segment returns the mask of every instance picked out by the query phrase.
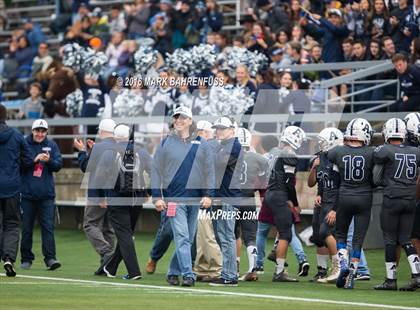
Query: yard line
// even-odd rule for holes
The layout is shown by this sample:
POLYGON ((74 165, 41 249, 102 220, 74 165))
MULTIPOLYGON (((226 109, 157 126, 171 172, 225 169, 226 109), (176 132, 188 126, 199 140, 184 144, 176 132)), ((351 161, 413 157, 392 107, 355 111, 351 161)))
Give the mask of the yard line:
MULTIPOLYGON (((387 309, 420 310, 420 308, 392 305, 379 304, 359 302, 353 302, 329 300, 325 299, 307 298, 275 295, 257 294, 242 292, 237 292, 219 291, 204 289, 174 287, 172 286, 163 286, 139 284, 112 282, 98 281, 77 279, 37 276, 17 275, 17 277, 22 278, 67 282, 72 283, 80 283, 111 286, 139 288, 174 291, 193 293, 202 293, 216 295, 247 297, 261 299, 283 300, 313 303, 314 302, 328 304, 365 307, 387 309)), ((5 274, 0 274, 0 276, 5 276, 5 274)))

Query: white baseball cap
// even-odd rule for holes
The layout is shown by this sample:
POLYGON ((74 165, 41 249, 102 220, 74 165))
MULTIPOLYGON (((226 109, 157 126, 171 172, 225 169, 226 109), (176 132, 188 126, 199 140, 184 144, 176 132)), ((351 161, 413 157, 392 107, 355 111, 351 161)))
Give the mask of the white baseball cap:
POLYGON ((119 139, 128 139, 130 135, 130 127, 126 125, 122 124, 116 126, 113 132, 114 134, 114 138, 119 139))
POLYGON ((185 106, 180 106, 175 109, 173 114, 172 117, 176 116, 177 115, 182 115, 189 118, 192 118, 192 113, 191 109, 185 106))
POLYGON ((330 9, 328 12, 329 15, 335 15, 341 17, 342 17, 342 14, 340 10, 338 9, 332 8, 334 9, 330 9))
POLYGON ((99 124, 98 129, 106 132, 110 132, 110 133, 114 132, 114 128, 116 127, 116 122, 111 119, 103 119, 99 124))
POLYGON ((197 125, 197 130, 212 131, 212 124, 208 121, 204 120, 200 120, 199 122, 198 120, 196 127, 197 125))
POLYGON ((213 128, 235 128, 235 122, 230 119, 229 117, 224 116, 219 118, 213 123, 212 129, 213 128))
POLYGON ((36 129, 41 128, 48 130, 48 123, 43 119, 38 119, 34 121, 32 125, 32 130, 36 129))

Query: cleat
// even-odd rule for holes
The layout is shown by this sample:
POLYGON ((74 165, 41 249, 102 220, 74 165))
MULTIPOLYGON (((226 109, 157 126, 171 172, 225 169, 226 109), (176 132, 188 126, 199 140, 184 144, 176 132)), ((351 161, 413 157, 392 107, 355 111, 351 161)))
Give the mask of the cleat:
POLYGON ((4 268, 6 272, 6 276, 9 277, 14 277, 16 276, 16 272, 15 270, 12 262, 7 260, 7 261, 4 262, 4 268))
POLYGON ((412 277, 412 278, 407 285, 404 286, 399 289, 401 291, 414 291, 418 289, 420 289, 420 276, 414 276, 416 277, 412 277))
POLYGON ((195 283, 194 279, 190 277, 185 277, 187 278, 183 278, 182 285, 184 287, 192 287, 196 284, 195 283))
POLYGON ((268 254, 267 259, 275 263, 276 263, 276 252, 277 251, 273 250, 268 254))
POLYGON ((322 279, 327 277, 327 269, 319 266, 317 267, 318 271, 313 277, 313 278, 308 281, 310 282, 318 282, 318 280, 322 279))
POLYGON ((103 272, 105 273, 108 278, 115 278, 116 276, 116 275, 108 271, 106 266, 102 267, 103 272))
POLYGON ((223 287, 234 287, 238 286, 238 281, 236 280, 228 280, 221 278, 219 278, 214 280, 209 283, 210 286, 223 287))
POLYGON ((356 276, 355 280, 358 281, 370 281, 371 278, 369 274, 361 274, 357 273, 356 276))
POLYGON ((397 280, 395 279, 391 279, 385 278, 385 281, 381 284, 374 286, 374 289, 377 290, 391 290, 396 291, 397 289, 397 280))
POLYGON ((289 276, 288 274, 284 269, 282 272, 278 274, 274 273, 273 275, 272 282, 299 282, 298 280, 289 276))
POLYGON ((310 266, 308 262, 306 261, 303 262, 299 264, 298 276, 304 277, 308 276, 308 274, 310 266))
POLYGON ((155 272, 157 264, 157 262, 150 258, 149 261, 148 261, 145 269, 147 274, 153 274, 155 272))
POLYGON ((61 263, 57 260, 53 259, 51 259, 46 263, 47 267, 47 270, 55 270, 61 267, 61 263))
POLYGON ((122 279, 127 280, 137 280, 142 279, 142 275, 140 274, 141 275, 133 276, 132 277, 128 275, 124 275, 122 278, 122 279))
POLYGON ((175 286, 179 286, 180 283, 179 282, 178 276, 177 276, 171 275, 173 276, 167 276, 167 283, 170 285, 175 286))
POLYGON ((257 273, 257 274, 262 275, 260 274, 264 274, 264 267, 260 266, 262 267, 256 267, 256 269, 255 269, 257 273))
POLYGON ((244 281, 249 282, 256 281, 258 280, 258 276, 256 271, 252 271, 254 272, 248 272, 245 274, 240 278, 239 277, 239 281, 244 281))

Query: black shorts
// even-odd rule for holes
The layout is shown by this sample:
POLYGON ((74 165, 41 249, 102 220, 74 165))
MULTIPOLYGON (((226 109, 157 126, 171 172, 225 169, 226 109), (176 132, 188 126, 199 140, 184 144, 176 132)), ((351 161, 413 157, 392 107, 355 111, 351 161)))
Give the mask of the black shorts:
POLYGON ((272 212, 275 226, 279 235, 279 239, 288 241, 289 242, 291 241, 292 237, 291 229, 293 224, 293 217, 292 212, 287 202, 288 201, 288 197, 287 193, 280 191, 266 191, 264 201, 267 206, 272 212))

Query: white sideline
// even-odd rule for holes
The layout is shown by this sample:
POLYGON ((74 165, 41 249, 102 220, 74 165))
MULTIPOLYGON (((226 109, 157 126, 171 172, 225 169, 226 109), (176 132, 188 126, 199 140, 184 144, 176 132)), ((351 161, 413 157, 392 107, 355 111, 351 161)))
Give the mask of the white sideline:
MULTIPOLYGON (((37 276, 17 275, 17 277, 22 278, 57 281, 77 283, 81 283, 101 285, 116 286, 122 287, 145 288, 163 290, 167 290, 183 292, 204 293, 208 294, 232 296, 247 297, 264 299, 283 300, 305 302, 311 302, 340 305, 355 306, 375 308, 390 309, 420 310, 420 308, 391 305, 367 303, 361 302, 351 302, 330 300, 310 298, 306 298, 287 296, 282 296, 261 294, 257 294, 242 292, 215 291, 213 290, 189 288, 185 288, 169 286, 163 286, 151 285, 137 284, 113 282, 97 281, 76 279, 51 277, 37 276)), ((5 274, 0 273, 0 276, 5 276, 5 274)))

